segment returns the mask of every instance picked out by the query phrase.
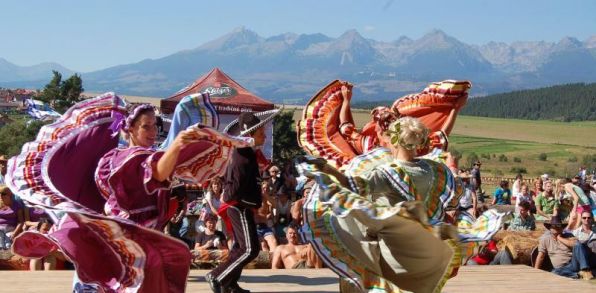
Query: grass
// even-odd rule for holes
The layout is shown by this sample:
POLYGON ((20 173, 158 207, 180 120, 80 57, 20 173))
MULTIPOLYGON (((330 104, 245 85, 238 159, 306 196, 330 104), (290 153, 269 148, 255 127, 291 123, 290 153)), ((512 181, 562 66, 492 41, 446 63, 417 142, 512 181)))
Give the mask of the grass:
POLYGON ((475 153, 483 163, 484 175, 497 177, 502 176, 510 177, 516 175, 512 168, 524 168, 528 171, 526 176, 537 176, 546 172, 552 175, 568 177, 576 174, 579 167, 582 164, 581 157, 587 154, 591 154, 596 155, 596 147, 588 147, 573 145, 549 144, 545 143, 499 139, 471 137, 454 134, 450 135, 450 150, 456 150, 463 154, 460 163, 462 167, 468 165, 466 159, 471 153, 475 153), (538 156, 542 153, 546 154, 547 158, 545 161, 541 161, 538 156), (507 156, 507 161, 498 161, 501 155, 507 156), (580 158, 575 162, 569 162, 571 157, 580 158), (514 158, 519 158, 522 162, 514 162, 514 158))
POLYGON ((458 116, 455 126, 453 130, 453 134, 474 137, 480 137, 535 142, 550 144, 579 145, 577 146, 596 147, 596 139, 594 139, 594 133, 596 133, 596 121, 578 122, 559 122, 540 120, 533 121, 529 120, 491 118, 467 116, 458 116))

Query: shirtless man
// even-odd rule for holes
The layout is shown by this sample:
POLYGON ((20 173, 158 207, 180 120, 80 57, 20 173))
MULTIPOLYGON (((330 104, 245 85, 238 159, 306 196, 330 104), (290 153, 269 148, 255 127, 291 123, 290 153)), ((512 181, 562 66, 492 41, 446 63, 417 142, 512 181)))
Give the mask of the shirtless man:
POLYGON ((318 257, 310 244, 299 244, 298 231, 298 227, 294 224, 290 224, 287 228, 286 236, 288 241, 288 244, 278 246, 274 252, 272 262, 272 269, 278 269, 289 268, 293 269, 308 268, 322 268, 322 260, 318 257))
POLYGON ((269 199, 269 195, 265 190, 268 186, 268 182, 263 182, 262 187, 262 203, 261 207, 256 210, 255 217, 255 222, 257 226, 257 232, 261 246, 262 251, 274 251, 277 246, 277 242, 273 231, 271 227, 273 223, 273 208, 271 203, 269 199))

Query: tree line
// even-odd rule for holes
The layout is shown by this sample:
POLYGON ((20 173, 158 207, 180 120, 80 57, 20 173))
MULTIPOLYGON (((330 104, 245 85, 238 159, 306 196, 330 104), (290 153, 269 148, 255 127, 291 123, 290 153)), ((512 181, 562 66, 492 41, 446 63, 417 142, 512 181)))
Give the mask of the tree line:
MULTIPOLYGON (((596 83, 575 83, 528 90, 523 90, 491 95, 483 97, 469 98, 466 106, 462 109, 461 114, 465 115, 487 117, 534 120, 575 121, 596 121, 596 83)), ((352 109, 372 109, 378 106, 391 106, 394 101, 361 101, 352 103, 352 109)))
POLYGON ((586 83, 575 83, 528 90, 517 91, 474 98, 470 98, 461 112, 462 115, 503 118, 535 120, 574 121, 592 121, 596 120, 596 83, 584 84, 586 83))

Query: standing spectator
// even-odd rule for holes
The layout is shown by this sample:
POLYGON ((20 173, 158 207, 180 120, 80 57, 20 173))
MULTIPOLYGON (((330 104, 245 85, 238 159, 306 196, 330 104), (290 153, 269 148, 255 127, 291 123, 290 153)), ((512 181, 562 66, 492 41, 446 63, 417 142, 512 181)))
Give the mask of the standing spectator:
POLYGON ((10 189, 4 185, 0 185, 0 194, 1 198, 0 203, 0 249, 9 249, 14 238, 19 235, 23 228, 24 222, 24 213, 22 204, 16 201, 10 189))
POLYGON ((511 192, 509 188, 509 184, 507 180, 502 180, 500 183, 498 188, 496 189, 492 203, 492 205, 511 205, 511 192))
POLYGON ((511 191, 512 193, 512 200, 516 202, 517 202, 517 197, 520 195, 521 191, 521 187, 523 183, 523 177, 521 173, 518 173, 512 185, 511 191))
POLYGON ((577 175, 578 176, 580 180, 580 184, 584 184, 586 181, 587 177, 587 173, 586 168, 585 166, 581 166, 577 175))
POLYGON ((544 191, 538 195, 535 199, 536 213, 536 220, 550 220, 556 209, 558 209, 558 200, 556 200, 551 180, 544 183, 544 191))
MULTIPOLYGON (((256 210, 255 215, 255 222, 257 226, 257 232, 261 246, 262 251, 274 251, 277 246, 277 242, 273 231, 271 227, 273 226, 273 207, 268 198, 268 193, 262 193, 262 203, 261 207, 256 210)), ((266 184, 263 182, 262 186, 266 184)))
POLYGON ((484 202, 484 193, 482 189, 482 185, 480 169, 482 164, 481 163, 481 162, 477 160, 477 161, 473 163, 472 169, 471 171, 472 179, 471 184, 472 182, 472 186, 475 191, 481 202, 484 202))
MULTIPOLYGON (((559 196, 559 198, 563 200, 568 199, 569 201, 566 209, 561 209, 563 215, 569 216, 569 224, 572 229, 576 228, 581 222, 579 218, 581 213, 585 210, 591 211, 591 206, 589 197, 585 194, 582 188, 574 184, 570 183, 565 179, 559 179, 556 183, 556 189, 555 196, 559 196)), ((563 217, 560 218, 564 219, 563 217)))
POLYGON ((519 210, 516 213, 513 220, 507 230, 514 231, 532 231, 536 229, 535 220, 534 216, 530 212, 530 201, 522 201, 519 206, 519 210))
POLYGON ((477 197, 474 189, 470 181, 472 175, 465 171, 461 170, 457 177, 460 177, 462 181, 464 189, 464 193, 461 197, 459 201, 459 209, 462 211, 466 211, 470 213, 475 217, 477 216, 477 197))

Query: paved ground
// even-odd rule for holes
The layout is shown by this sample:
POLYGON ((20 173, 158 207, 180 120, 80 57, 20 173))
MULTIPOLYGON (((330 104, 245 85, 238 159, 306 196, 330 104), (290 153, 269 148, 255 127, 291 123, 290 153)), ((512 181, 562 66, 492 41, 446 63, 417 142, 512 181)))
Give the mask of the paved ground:
MULTIPOLYGON (((468 266, 460 269, 458 276, 450 280, 442 292, 454 293, 477 292, 503 293, 522 292, 550 293, 567 292, 579 293, 596 292, 596 285, 589 282, 564 278, 525 266, 468 266)), ((253 292, 266 293, 275 293, 279 292, 292 293, 308 292, 331 293, 336 293, 339 289, 337 276, 328 269, 316 270, 246 270, 239 284, 253 292)), ((19 271, 0 271, 0 279, 3 283, 0 287, 0 292, 33 292, 38 293, 69 292, 72 280, 72 271, 35 272, 19 271)), ((209 287, 204 281, 205 270, 192 270, 188 279, 187 292, 210 292, 209 287)))

